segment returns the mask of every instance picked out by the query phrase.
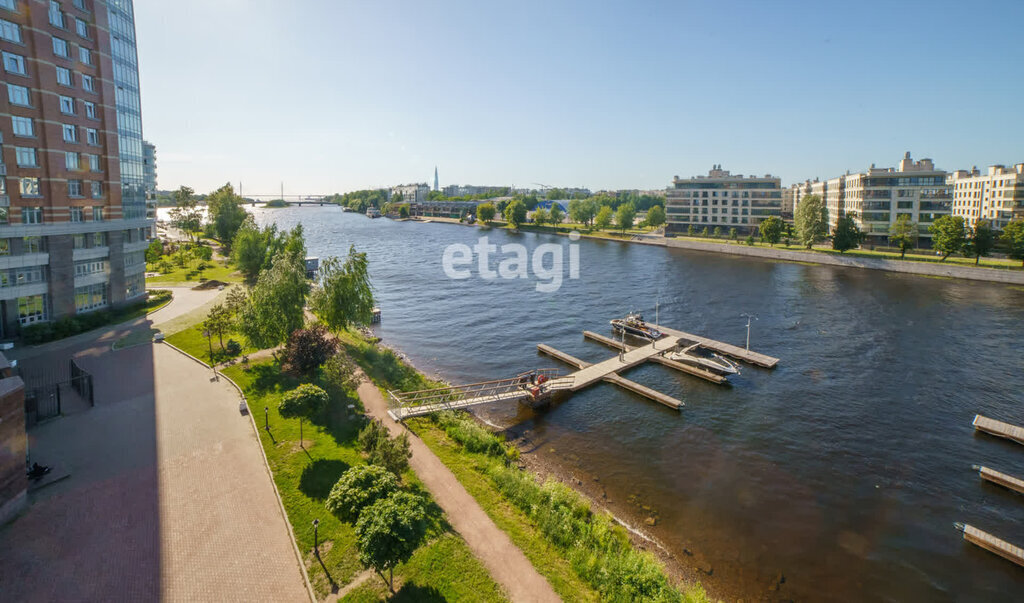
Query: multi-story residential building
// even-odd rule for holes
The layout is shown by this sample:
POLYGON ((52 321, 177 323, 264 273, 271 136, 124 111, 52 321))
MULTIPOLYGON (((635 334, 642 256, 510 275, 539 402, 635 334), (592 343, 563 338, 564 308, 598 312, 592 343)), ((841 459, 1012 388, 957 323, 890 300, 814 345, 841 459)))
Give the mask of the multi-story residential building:
POLYGON ((976 167, 971 170, 957 170, 950 175, 949 181, 953 194, 952 214, 963 217, 967 225, 972 227, 980 220, 988 220, 994 229, 1001 230, 1013 219, 1024 219, 1024 163, 1019 163, 1010 168, 1000 165, 990 166, 986 173, 981 173, 976 167))
POLYGON ((449 185, 443 188, 443 195, 450 198, 486 194, 494 194, 503 193, 510 188, 506 186, 491 186, 469 185, 449 185))
POLYGON ((426 200, 430 189, 426 183, 401 185, 391 188, 389 194, 389 201, 395 202, 397 196, 401 194, 401 199, 402 203, 421 203, 426 200))
POLYGON ((144 140, 142 145, 143 153, 143 176, 144 188, 147 198, 151 198, 155 193, 157 184, 156 155, 156 148, 154 144, 144 140))
POLYGON ((761 221, 771 216, 781 216, 782 192, 780 179, 769 175, 763 177, 734 175, 717 164, 707 175, 684 179, 675 176, 671 187, 666 192, 667 235, 677 234, 685 231, 691 226, 698 229, 719 227, 734 228, 743 233, 754 232, 761 221))
POLYGON ((783 218, 787 220, 793 220, 798 204, 802 198, 813 193, 812 185, 817 184, 818 180, 811 181, 809 179, 802 183, 796 183, 783 190, 783 197, 781 213, 783 218))
POLYGON ((150 223, 146 218, 142 163, 142 138, 132 0, 51 0, 0 0, 0 45, 6 94, 0 102, 0 285, 0 337, 12 337, 20 327, 68 315, 88 312, 144 296, 144 255, 150 223))

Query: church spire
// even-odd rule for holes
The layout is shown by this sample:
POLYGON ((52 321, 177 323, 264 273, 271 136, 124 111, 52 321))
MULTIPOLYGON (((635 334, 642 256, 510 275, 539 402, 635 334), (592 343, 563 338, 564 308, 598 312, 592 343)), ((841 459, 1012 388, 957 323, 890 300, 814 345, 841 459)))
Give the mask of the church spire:
POLYGON ((433 189, 434 191, 438 191, 439 189, 438 172, 437 166, 435 166, 434 182, 433 189))

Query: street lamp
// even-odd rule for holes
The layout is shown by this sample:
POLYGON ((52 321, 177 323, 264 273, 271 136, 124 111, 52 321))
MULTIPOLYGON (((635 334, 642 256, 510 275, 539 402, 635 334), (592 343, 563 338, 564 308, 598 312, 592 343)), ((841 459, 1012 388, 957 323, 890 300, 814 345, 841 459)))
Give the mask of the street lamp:
POLYGON ((269 433, 269 416, 268 414, 269 410, 268 406, 265 406, 265 428, 269 433))
POLYGON ((746 350, 749 352, 751 322, 751 320, 757 320, 757 315, 748 313, 742 313, 741 317, 747 317, 747 323, 746 350))
POLYGON ((314 551, 317 557, 319 557, 318 544, 318 531, 319 519, 314 519, 312 523, 314 530, 314 551))

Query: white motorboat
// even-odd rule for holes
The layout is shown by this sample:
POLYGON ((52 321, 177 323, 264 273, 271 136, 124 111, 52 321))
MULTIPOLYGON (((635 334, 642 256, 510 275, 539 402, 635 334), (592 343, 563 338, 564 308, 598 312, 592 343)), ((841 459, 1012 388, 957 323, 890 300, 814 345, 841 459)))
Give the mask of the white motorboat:
POLYGON ((720 355, 696 343, 684 348, 667 353, 665 357, 672 360, 701 368, 723 375, 739 374, 739 369, 736 364, 720 355))

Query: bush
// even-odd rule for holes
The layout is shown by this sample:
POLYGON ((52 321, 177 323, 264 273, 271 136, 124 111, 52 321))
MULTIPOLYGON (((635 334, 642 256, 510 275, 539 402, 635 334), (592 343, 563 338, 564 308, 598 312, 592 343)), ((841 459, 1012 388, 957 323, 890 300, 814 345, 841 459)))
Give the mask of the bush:
POLYGON ((226 353, 231 357, 237 356, 241 353, 242 349, 241 344, 237 341, 233 339, 229 339, 225 347, 226 353))
POLYGON ((285 393, 278 407, 281 416, 287 418, 300 418, 300 420, 311 417, 322 412, 329 402, 329 397, 323 389, 315 385, 309 384, 303 384, 285 393))
POLYGON ((747 236, 746 243, 749 247, 754 245, 754 238, 752 234, 747 236))
POLYGON ((348 469, 332 488, 325 505, 329 511, 343 521, 353 523, 357 521, 362 510, 377 501, 399 490, 399 482, 395 475, 378 465, 363 465, 348 469))
POLYGON ((368 456, 368 463, 381 466, 394 474, 399 475, 408 469, 408 460, 411 456, 411 448, 407 433, 403 433, 397 437, 390 438, 387 430, 380 421, 374 420, 367 424, 359 433, 358 440, 362 449, 368 456))
POLYGON ((323 365, 323 372, 327 381, 339 389, 353 391, 357 389, 359 382, 356 370, 357 366, 349 356, 343 352, 338 352, 329 358, 323 365))
POLYGON ((294 331, 289 337, 284 350, 283 359, 284 357, 283 368, 294 375, 310 375, 330 358, 337 350, 337 343, 322 324, 317 323, 307 328, 294 331))

